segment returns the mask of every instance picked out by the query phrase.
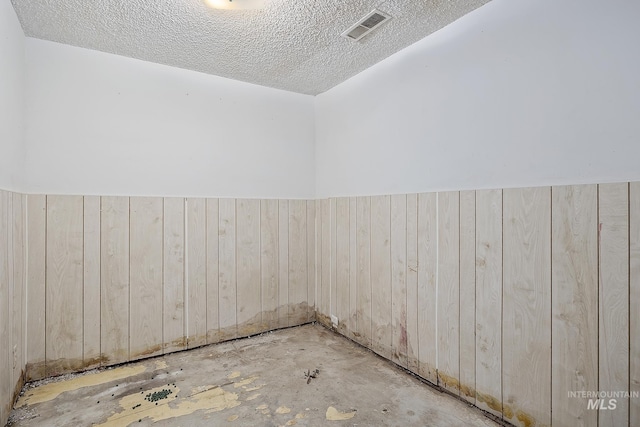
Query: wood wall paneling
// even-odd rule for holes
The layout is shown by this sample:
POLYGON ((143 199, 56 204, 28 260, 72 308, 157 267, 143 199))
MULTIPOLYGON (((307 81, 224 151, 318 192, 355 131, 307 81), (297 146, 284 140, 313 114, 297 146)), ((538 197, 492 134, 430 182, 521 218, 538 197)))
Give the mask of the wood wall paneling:
POLYGON ((407 367, 411 372, 419 373, 419 344, 418 321, 418 213, 418 194, 408 194, 407 197, 407 367))
POLYGON ((460 395, 466 400, 475 405, 476 399, 476 299, 476 236, 475 215, 476 209, 475 202, 476 196, 474 191, 460 191, 460 304, 460 395))
POLYGON ((278 315, 278 327, 284 327, 288 326, 289 286, 289 201, 285 200, 279 200, 279 206, 278 223, 279 243, 278 247, 279 251, 279 266, 278 315))
MULTIPOLYGON (((630 388, 630 392, 640 394, 640 311, 637 307, 637 302, 640 301, 640 182, 630 183, 629 198, 630 258, 630 318, 629 322, 630 334, 630 376, 629 380, 630 388)), ((629 425, 633 426, 640 425, 640 398, 631 398, 629 402, 630 408, 629 414, 630 416, 629 425)))
POLYGON ((219 249, 218 253, 219 261, 219 318, 220 336, 221 340, 231 339, 237 337, 236 316, 236 250, 235 246, 236 242, 236 204, 234 199, 219 199, 219 249))
POLYGON ((25 363, 24 340, 26 333, 26 316, 25 261, 26 256, 25 251, 25 204, 26 196, 18 193, 12 193, 13 205, 12 218, 13 234, 12 232, 13 244, 13 289, 14 287, 12 307, 13 337, 12 344, 13 378, 11 384, 13 388, 12 396, 16 396, 23 384, 25 363))
POLYGON ((100 230, 101 212, 101 202, 99 196, 84 196, 84 218, 83 241, 84 247, 83 288, 83 366, 87 369, 102 365, 101 354, 100 318, 101 314, 101 242, 100 230))
POLYGON ((206 237, 206 200, 201 198, 189 198, 186 205, 187 221, 186 269, 187 309, 187 348, 193 348, 207 344, 207 306, 207 269, 206 265, 207 257, 206 252, 207 248, 206 237))
MULTIPOLYGON (((337 265, 336 256, 337 251, 336 222, 336 199, 334 198, 329 199, 330 207, 329 221, 330 229, 330 277, 329 281, 330 287, 329 294, 330 298, 329 303, 329 309, 328 313, 333 316, 336 315, 337 297, 337 280, 336 263, 337 265)), ((329 324, 333 325, 332 320, 329 324)))
POLYGON ((357 198, 351 196, 348 200, 349 206, 349 309, 347 322, 348 338, 355 339, 354 333, 357 331, 357 305, 358 301, 357 294, 357 285, 358 287, 357 276, 358 272, 357 267, 357 198))
POLYGON ((185 270, 185 200, 181 198, 165 198, 163 205, 163 315, 163 336, 162 340, 164 354, 186 349, 185 316, 185 288, 184 284, 185 270))
POLYGON ((570 396, 569 392, 598 390, 598 199, 596 185, 552 187, 552 407, 552 425, 572 425, 595 426, 598 422, 598 411, 587 409, 588 399, 570 396))
POLYGON ((101 294, 101 348, 103 364, 107 365, 120 363, 129 360, 129 316, 130 298, 129 275, 129 197, 101 197, 101 294))
POLYGON ((390 202, 391 206, 390 221, 390 246, 391 268, 391 292, 392 314, 391 318, 392 348, 392 361, 407 369, 407 244, 407 195, 392 195, 390 202))
POLYGON ((503 231, 504 240, 503 295, 503 344, 502 375, 504 399, 504 418, 516 425, 529 426, 532 419, 543 425, 551 425, 551 404, 550 400, 551 390, 551 192, 549 186, 539 188, 505 189, 503 193, 504 208, 503 231))
POLYGON ((423 193, 418 195, 418 235, 417 239, 418 249, 418 287, 417 294, 418 308, 418 374, 433 383, 437 384, 436 364, 437 358, 437 348, 435 344, 437 340, 436 317, 437 302, 436 293, 437 245, 437 228, 436 213, 437 201, 435 193, 423 193))
POLYGON ((207 344, 216 343, 221 341, 220 331, 219 308, 219 227, 219 199, 206 199, 206 281, 207 285, 206 296, 206 308, 207 312, 206 316, 207 344))
POLYGON ((46 375, 52 376, 81 369, 83 365, 83 208, 83 198, 79 196, 47 196, 46 281, 46 375))
POLYGON ((357 197, 356 236, 357 274, 357 330, 354 334, 355 340, 366 347, 371 348, 371 300, 370 259, 371 223, 371 201, 370 197, 357 197))
POLYGON ((307 321, 315 321, 316 297, 316 257, 315 246, 316 234, 315 201, 309 199, 306 203, 307 227, 307 302, 308 306, 307 321))
POLYGON ((46 329, 45 324, 46 303, 45 278, 46 243, 46 195, 27 195, 27 243, 28 247, 26 289, 27 296, 26 355, 27 364, 26 377, 27 381, 37 380, 45 377, 45 352, 46 338, 45 333, 46 329))
POLYGON ((330 326, 330 301, 331 271, 331 265, 330 261, 331 255, 331 237, 330 210, 331 205, 329 199, 320 200, 321 208, 321 219, 320 236, 321 242, 320 246, 321 252, 320 281, 319 298, 319 312, 318 320, 327 326, 330 326))
POLYGON ((252 335, 262 330, 261 272, 260 267, 261 263, 260 254, 260 200, 238 199, 236 203, 237 214, 236 225, 237 285, 237 312, 238 336, 247 336, 252 335))
POLYGON ((8 266, 10 256, 9 235, 9 193, 4 191, 0 190, 0 344, 3 344, 0 353, 0 420, 6 420, 9 414, 11 407, 10 403, 11 397, 10 385, 12 376, 11 371, 11 358, 10 345, 5 344, 11 342, 11 334, 10 323, 11 315, 10 293, 9 289, 10 285, 8 266))
POLYGON ((391 275, 391 255, 390 251, 391 231, 391 216, 390 196, 376 196, 371 198, 371 304, 372 350, 390 360, 392 356, 392 298, 391 275))
MULTIPOLYGON (((598 383, 601 391, 629 391, 629 238, 629 186, 626 182, 617 184, 602 184, 598 186, 599 246, 599 335, 598 339, 599 351, 599 378, 598 383)), ((629 399, 616 399, 616 410, 598 410, 600 427, 629 425, 629 399)), ((605 399, 608 406, 610 401, 605 399)))
POLYGON ((159 355, 163 352, 163 224, 163 198, 131 197, 130 202, 130 295, 129 346, 130 352, 129 359, 132 360, 159 355))
POLYGON ((335 314, 338 318, 338 331, 342 334, 348 336, 348 327, 350 303, 350 290, 349 279, 350 275, 349 264, 349 253, 350 255, 349 239, 350 235, 349 230, 349 198, 338 198, 336 202, 336 289, 337 293, 335 314))
POLYGON ((262 304, 262 319, 266 328, 272 329, 277 328, 279 323, 278 318, 279 255, 279 246, 278 217, 279 209, 277 200, 262 200, 260 209, 261 219, 260 229, 261 261, 261 282, 262 304))
POLYGON ((456 395, 460 393, 459 381, 460 357, 459 351, 460 343, 460 229, 459 221, 460 217, 459 207, 460 197, 459 192, 444 192, 438 194, 438 233, 437 300, 438 326, 437 330, 438 344, 438 384, 456 395))
POLYGON ((502 327, 502 190, 483 190, 476 192, 476 398, 477 406, 498 416, 502 416, 502 393, 501 382, 495 379, 501 377, 502 327))
POLYGON ((302 200, 290 200, 289 205, 289 277, 288 298, 289 302, 288 311, 288 326, 298 325, 307 322, 308 314, 307 294, 308 290, 307 279, 307 224, 306 201, 302 200))

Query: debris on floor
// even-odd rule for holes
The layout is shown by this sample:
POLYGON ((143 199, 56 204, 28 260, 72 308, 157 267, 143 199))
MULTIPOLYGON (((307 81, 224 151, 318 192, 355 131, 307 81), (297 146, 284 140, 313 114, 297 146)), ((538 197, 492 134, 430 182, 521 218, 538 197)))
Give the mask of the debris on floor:
POLYGON ((305 377, 307 380, 307 384, 309 384, 310 383, 312 378, 315 379, 319 373, 319 371, 316 367, 316 369, 312 371, 308 370, 305 373, 305 377))

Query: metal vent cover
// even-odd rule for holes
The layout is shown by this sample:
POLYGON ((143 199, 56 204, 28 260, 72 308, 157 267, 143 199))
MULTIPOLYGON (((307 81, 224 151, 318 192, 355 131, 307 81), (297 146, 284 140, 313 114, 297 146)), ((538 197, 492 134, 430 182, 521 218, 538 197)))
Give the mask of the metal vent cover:
POLYGON ((379 10, 375 9, 373 11, 366 15, 340 35, 356 42, 372 31, 380 26, 391 18, 391 16, 379 10))

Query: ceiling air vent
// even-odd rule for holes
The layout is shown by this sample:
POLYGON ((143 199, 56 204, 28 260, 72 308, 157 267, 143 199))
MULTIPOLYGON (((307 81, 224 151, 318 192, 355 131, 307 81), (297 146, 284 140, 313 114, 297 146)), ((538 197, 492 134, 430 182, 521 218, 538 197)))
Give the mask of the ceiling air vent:
POLYGON ((369 13, 343 33, 341 35, 354 41, 359 40, 372 31, 380 26, 391 18, 391 16, 376 9, 369 13))

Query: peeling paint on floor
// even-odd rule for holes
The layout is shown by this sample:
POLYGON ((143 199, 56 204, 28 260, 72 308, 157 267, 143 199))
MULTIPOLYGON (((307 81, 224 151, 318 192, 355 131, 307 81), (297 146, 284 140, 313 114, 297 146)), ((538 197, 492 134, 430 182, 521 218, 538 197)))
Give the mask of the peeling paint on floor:
MULTIPOLYGON (((173 395, 169 395, 166 400, 160 403, 145 403, 143 399, 144 394, 134 394, 126 396, 119 401, 123 411, 115 414, 108 418, 106 422, 94 427, 125 427, 134 422, 142 419, 149 418, 154 422, 188 415, 200 410, 204 410, 208 413, 217 412, 236 407, 240 405, 237 394, 228 392, 217 386, 208 386, 208 390, 183 398, 178 398, 179 388, 175 387, 176 391, 173 395), (175 406, 170 404, 176 402, 175 406)), ((163 389, 163 386, 158 388, 146 391, 146 393, 152 393, 163 389)))
POLYGON ((257 376, 252 376, 241 381, 234 383, 234 387, 237 388, 245 386, 251 384, 256 381, 259 377, 257 376))
POLYGON ((53 400, 63 393, 86 387, 98 385, 127 378, 145 372, 147 368, 143 365, 134 365, 125 367, 117 368, 89 374, 85 374, 69 380, 45 384, 27 391, 23 396, 21 396, 15 406, 17 408, 53 400))
POLYGON ((14 427, 84 426, 133 427, 140 425, 154 425, 190 427, 229 426, 284 426, 365 425, 369 426, 390 425, 391 413, 398 425, 412 425, 498 427, 495 423, 465 403, 427 387, 417 379, 372 356, 370 352, 321 327, 311 325, 280 331, 245 340, 238 340, 175 354, 161 356, 118 368, 53 379, 26 386, 21 402, 26 406, 13 410, 14 427), (304 375, 312 367, 316 367, 323 373, 307 385, 304 375))
POLYGON ((338 411, 334 406, 329 406, 326 412, 326 419, 330 421, 342 421, 352 419, 356 415, 355 411, 346 412, 342 412, 338 411))

